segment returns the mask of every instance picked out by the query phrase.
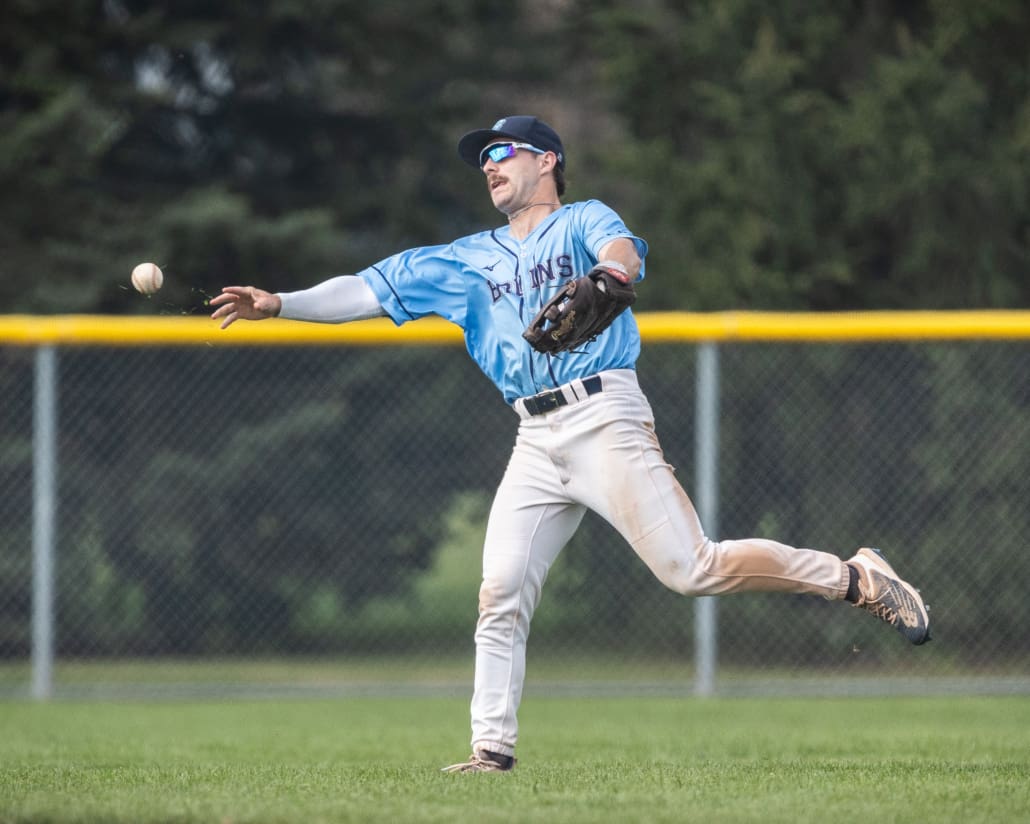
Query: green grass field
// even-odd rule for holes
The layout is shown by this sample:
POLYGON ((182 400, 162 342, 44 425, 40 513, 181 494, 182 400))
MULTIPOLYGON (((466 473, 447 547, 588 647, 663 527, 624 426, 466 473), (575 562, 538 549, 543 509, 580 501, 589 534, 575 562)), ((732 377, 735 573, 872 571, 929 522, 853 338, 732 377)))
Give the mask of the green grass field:
POLYGON ((0 704, 0 822, 460 822, 876 822, 1030 822, 1030 697, 796 699, 544 698, 528 696, 523 708, 519 765, 511 775, 443 775, 438 768, 468 755, 467 702, 451 698, 356 698, 314 701, 0 704))

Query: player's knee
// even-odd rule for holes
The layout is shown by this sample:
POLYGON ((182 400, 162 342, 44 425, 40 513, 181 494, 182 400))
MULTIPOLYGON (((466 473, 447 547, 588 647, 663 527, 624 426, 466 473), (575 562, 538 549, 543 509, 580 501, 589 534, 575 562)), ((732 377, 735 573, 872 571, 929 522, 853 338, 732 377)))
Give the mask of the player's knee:
POLYGON ((509 647, 516 636, 528 632, 528 617, 520 614, 519 600, 513 588, 502 583, 485 580, 480 588, 478 621, 476 625, 475 640, 478 647, 509 647))
POLYGON ((481 585, 479 595, 479 614, 481 622, 491 620, 502 619, 517 612, 522 598, 518 587, 512 583, 501 580, 491 579, 484 579, 481 585))
POLYGON ((714 542, 706 539, 694 548, 694 553, 667 559, 659 569, 655 570, 657 577, 669 589, 679 594, 687 596, 700 596, 710 594, 711 578, 708 572, 712 556, 717 546, 714 542))
POLYGON ((706 594, 700 583, 693 574, 679 570, 675 570, 662 580, 666 587, 681 595, 688 596, 697 596, 706 594))

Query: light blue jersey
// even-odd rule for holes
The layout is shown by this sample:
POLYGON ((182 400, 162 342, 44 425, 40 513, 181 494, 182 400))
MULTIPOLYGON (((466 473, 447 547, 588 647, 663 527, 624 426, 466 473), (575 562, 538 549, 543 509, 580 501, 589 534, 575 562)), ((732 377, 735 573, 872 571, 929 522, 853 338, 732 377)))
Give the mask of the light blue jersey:
POLYGON ((521 334, 540 309, 567 280, 584 275, 597 263, 599 251, 611 240, 624 237, 633 240, 643 261, 648 244, 631 234, 617 214, 598 200, 565 205, 540 223, 522 243, 513 238, 507 226, 465 237, 446 245, 414 248, 392 256, 356 274, 367 282, 392 320, 398 325, 435 313, 462 328, 469 353, 509 402, 604 370, 633 368, 640 351, 640 334, 630 310, 624 311, 604 333, 579 351, 550 356, 534 351, 521 334))

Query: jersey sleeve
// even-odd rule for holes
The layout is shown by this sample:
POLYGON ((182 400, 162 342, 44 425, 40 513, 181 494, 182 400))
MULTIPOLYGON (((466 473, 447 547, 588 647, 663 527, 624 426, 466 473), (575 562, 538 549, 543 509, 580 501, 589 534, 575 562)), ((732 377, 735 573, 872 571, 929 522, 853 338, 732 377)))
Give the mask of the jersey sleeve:
POLYGON ((590 200, 582 203, 579 215, 580 227, 585 244, 596 260, 599 256, 600 251, 607 243, 618 238, 626 238, 632 240, 641 259, 640 279, 644 278, 644 262, 648 249, 647 243, 642 239, 632 234, 618 214, 605 204, 597 200, 590 200))
POLYGON ((357 273, 371 288, 388 316, 399 326, 408 321, 431 315, 438 315, 464 328, 467 303, 466 288, 462 275, 462 266, 450 245, 409 249, 387 258, 357 273))

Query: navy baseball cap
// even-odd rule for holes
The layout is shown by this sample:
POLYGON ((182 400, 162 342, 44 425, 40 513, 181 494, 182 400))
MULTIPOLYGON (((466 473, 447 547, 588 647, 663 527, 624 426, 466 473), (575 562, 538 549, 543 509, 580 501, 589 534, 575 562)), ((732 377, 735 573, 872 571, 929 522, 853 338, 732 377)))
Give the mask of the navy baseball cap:
POLYGON ((479 158, 482 151, 489 143, 500 138, 508 138, 515 141, 528 143, 539 149, 556 153, 559 168, 564 170, 565 164, 564 149, 560 138, 553 128, 546 123, 533 116, 510 116, 499 120, 489 129, 480 129, 465 134, 458 143, 458 153, 465 162, 476 168, 480 168, 479 158))

